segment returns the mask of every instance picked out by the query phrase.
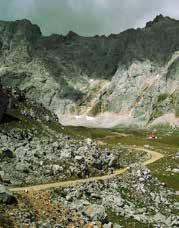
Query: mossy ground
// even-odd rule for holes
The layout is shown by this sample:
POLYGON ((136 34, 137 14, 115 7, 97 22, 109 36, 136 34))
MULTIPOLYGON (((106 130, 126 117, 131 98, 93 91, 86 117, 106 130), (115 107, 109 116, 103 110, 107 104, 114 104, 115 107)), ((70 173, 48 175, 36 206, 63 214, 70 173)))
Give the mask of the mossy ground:
POLYGON ((110 209, 107 211, 108 217, 110 220, 111 221, 113 221, 113 223, 119 224, 126 228, 152 228, 152 226, 150 225, 139 222, 131 218, 129 218, 127 219, 122 216, 118 215, 111 210, 110 209))

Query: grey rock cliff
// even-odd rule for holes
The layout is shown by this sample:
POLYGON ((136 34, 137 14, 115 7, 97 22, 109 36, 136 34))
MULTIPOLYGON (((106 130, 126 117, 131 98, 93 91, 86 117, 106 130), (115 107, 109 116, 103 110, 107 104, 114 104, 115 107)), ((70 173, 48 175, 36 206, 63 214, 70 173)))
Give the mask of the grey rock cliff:
POLYGON ((145 28, 141 29, 130 29, 119 34, 112 34, 108 36, 83 37, 71 31, 66 36, 54 34, 47 37, 42 36, 39 27, 26 20, 11 22, 0 22, 0 77, 3 84, 23 90, 28 98, 42 104, 47 108, 57 113, 60 121, 64 124, 98 126, 111 127, 120 125, 137 126, 143 127, 162 123, 166 124, 179 125, 178 114, 178 85, 179 79, 178 75, 179 69, 179 21, 159 15, 152 21, 147 23, 145 28), (76 118, 76 116, 82 116, 83 118, 76 118))

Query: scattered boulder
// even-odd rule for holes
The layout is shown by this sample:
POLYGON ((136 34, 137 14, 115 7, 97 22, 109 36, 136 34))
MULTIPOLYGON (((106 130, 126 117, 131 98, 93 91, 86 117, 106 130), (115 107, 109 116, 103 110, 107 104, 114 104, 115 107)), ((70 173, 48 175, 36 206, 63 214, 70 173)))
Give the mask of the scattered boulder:
POLYGON ((52 170, 54 175, 56 175, 59 171, 63 171, 63 168, 58 165, 52 165, 52 170))
POLYGON ((176 159, 179 159, 179 152, 177 152, 176 155, 176 159))
POLYGON ((5 187, 6 186, 0 185, 0 203, 7 204, 16 204, 17 202, 17 200, 15 196, 14 196, 9 192, 8 191, 5 187))
POLYGON ((177 173, 179 173, 179 169, 178 168, 174 168, 176 169, 173 169, 173 173, 179 174, 177 173))
POLYGON ((3 159, 9 158, 12 159, 15 157, 13 151, 12 151, 9 149, 2 149, 0 152, 0 158, 3 159))
POLYGON ((107 213, 106 215, 105 208, 101 205, 93 204, 86 208, 85 212, 84 210, 84 215, 87 216, 90 220, 94 221, 98 221, 105 222, 107 218, 107 213))
POLYGON ((110 222, 108 223, 103 225, 103 228, 112 228, 113 226, 114 225, 110 222))

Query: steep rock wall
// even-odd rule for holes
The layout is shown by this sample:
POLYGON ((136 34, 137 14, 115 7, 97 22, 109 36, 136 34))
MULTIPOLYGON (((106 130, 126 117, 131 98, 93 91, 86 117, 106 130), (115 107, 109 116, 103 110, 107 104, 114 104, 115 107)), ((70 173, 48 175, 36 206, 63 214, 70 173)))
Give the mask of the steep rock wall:
POLYGON ((179 21, 159 15, 152 21, 147 23, 145 28, 141 29, 130 29, 119 34, 112 34, 108 36, 82 37, 73 32, 69 32, 66 36, 54 34, 48 37, 44 37, 37 26, 26 20, 11 22, 0 22, 0 77, 3 84, 14 88, 17 87, 24 91, 27 97, 43 105, 50 110, 57 113, 59 117, 59 121, 65 124, 107 127, 111 127, 121 125, 138 126, 142 127, 152 125, 158 118, 162 118, 165 114, 173 114, 178 119, 178 108, 179 56, 179 21))

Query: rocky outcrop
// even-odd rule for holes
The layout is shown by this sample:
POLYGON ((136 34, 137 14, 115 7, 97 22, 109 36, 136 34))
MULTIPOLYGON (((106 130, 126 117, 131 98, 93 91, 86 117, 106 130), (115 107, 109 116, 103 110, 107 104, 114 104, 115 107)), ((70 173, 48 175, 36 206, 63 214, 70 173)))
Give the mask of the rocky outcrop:
POLYGON ((2 185, 0 185, 0 204, 4 204, 8 205, 15 204, 17 203, 17 199, 2 185))
POLYGON ((179 125, 178 120, 178 72, 179 66, 178 62, 179 56, 179 21, 159 15, 152 21, 147 23, 145 28, 139 29, 130 29, 119 34, 107 36, 83 37, 71 31, 66 36, 54 34, 47 37, 42 36, 40 30, 37 25, 32 25, 28 20, 24 20, 12 22, 0 22, 0 77, 3 84, 23 90, 28 98, 42 104, 50 110, 58 114, 59 121, 65 125, 78 125, 106 127, 111 127, 124 125, 142 127, 151 126, 165 122, 174 126, 179 125), (165 119, 165 115, 175 116, 176 121, 170 118, 165 119))

